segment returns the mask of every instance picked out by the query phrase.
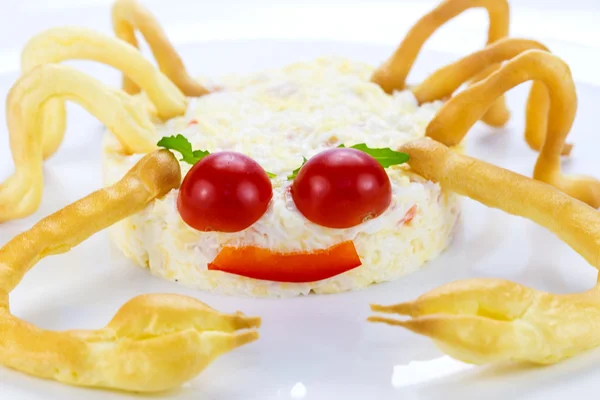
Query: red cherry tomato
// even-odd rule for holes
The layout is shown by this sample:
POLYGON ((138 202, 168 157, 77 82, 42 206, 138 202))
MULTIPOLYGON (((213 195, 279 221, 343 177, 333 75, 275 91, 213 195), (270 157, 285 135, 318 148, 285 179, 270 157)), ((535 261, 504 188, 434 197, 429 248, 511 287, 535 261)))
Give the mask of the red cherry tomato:
POLYGON ((385 211, 391 202, 391 185, 387 174, 384 169, 373 157, 359 150, 348 148, 337 148, 325 151, 313 157, 302 167, 293 183, 291 193, 297 208, 307 219, 322 226, 334 228, 348 228, 359 224, 368 219, 377 217, 385 211))
POLYGON ((256 162, 243 154, 232 152, 220 152, 209 155, 194 165, 184 179, 179 192, 178 201, 178 210, 183 220, 189 225, 197 230, 204 231, 237 232, 247 228, 259 219, 266 211, 272 196, 272 185, 264 169, 256 162))

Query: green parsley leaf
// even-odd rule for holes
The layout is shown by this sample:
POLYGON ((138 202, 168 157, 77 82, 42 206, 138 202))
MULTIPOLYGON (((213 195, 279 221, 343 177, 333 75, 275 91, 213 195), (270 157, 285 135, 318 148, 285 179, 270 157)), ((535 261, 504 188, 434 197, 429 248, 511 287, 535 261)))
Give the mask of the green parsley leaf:
POLYGON ((196 150, 192 153, 195 159, 196 157, 198 160, 198 161, 207 156, 210 154, 209 151, 203 150, 196 150))
MULTIPOLYGON (((161 138, 157 144, 160 147, 179 152, 182 156, 181 161, 194 165, 195 164, 210 154, 210 152, 205 150, 192 150, 192 145, 186 137, 180 134, 161 138)), ((275 178, 276 174, 265 171, 269 178, 275 178)))
POLYGON ((308 160, 307 161, 306 157, 303 157, 303 162, 301 165, 301 166, 294 170, 293 171, 290 175, 287 176, 288 180, 293 180, 298 174, 301 168, 305 165, 308 160))
MULTIPOLYGON (((351 146, 351 148, 359 150, 364 152, 370 155, 378 161, 383 168, 387 168, 393 165, 397 165, 405 163, 409 160, 409 155, 401 152, 395 151, 389 148, 369 148, 366 144, 362 143, 351 146)), ((343 144, 337 147, 340 148, 346 147, 343 144)))
POLYGON ((181 161, 183 161, 193 165, 202 159, 210 154, 208 151, 200 150, 193 151, 192 146, 188 139, 184 136, 180 134, 174 136, 164 137, 156 144, 161 147, 179 152, 182 156, 181 161))
MULTIPOLYGON (((368 154, 378 161, 383 168, 387 168, 393 165, 403 164, 409 160, 409 155, 402 152, 395 151, 389 148, 369 148, 366 144, 363 143, 357 144, 350 147, 351 148, 362 151, 368 154)), ((307 159, 303 156, 303 162, 301 166, 296 169, 288 176, 288 180, 292 180, 296 177, 300 170, 306 163, 307 159)), ((340 144, 337 148, 345 148, 345 144, 340 144)))

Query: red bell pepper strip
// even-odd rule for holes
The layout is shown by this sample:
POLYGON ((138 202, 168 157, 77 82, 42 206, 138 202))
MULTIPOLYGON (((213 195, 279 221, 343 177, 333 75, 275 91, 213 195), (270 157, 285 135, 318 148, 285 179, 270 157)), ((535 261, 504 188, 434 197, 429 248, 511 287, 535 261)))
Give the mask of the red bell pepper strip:
POLYGON ((408 224, 409 223, 413 220, 416 215, 417 211, 417 206, 415 205, 413 205, 407 212, 404 217, 402 221, 404 224, 408 224))
POLYGON ((317 281, 332 277, 360 266, 361 262, 352 241, 345 241, 325 249, 306 252, 298 252, 282 253, 254 246, 234 247, 224 247, 208 266, 208 270, 217 270, 256 279, 283 282, 303 283, 317 281))

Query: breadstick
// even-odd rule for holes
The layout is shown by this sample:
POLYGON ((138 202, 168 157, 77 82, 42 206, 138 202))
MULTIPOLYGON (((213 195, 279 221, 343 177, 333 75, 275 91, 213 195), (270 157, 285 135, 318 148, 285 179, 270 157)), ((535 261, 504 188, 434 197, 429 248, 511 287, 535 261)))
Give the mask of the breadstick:
POLYGON ((463 362, 479 364, 515 361, 543 364, 555 363, 600 345, 597 329, 600 319, 600 290, 596 288, 586 292, 567 295, 559 295, 536 290, 516 283, 499 279, 469 279, 446 284, 412 301, 389 306, 372 305, 372 312, 394 313, 411 318, 400 320, 378 316, 369 317, 369 321, 403 327, 417 333, 431 338, 442 351, 463 362))
POLYGON ((127 153, 146 153, 155 149, 157 139, 154 125, 150 119, 148 113, 130 96, 119 90, 110 89, 91 77, 71 67, 55 64, 45 64, 22 76, 13 86, 7 98, 6 115, 11 149, 15 166, 15 173, 0 185, 0 222, 12 219, 24 217, 34 212, 40 204, 43 185, 43 175, 42 170, 43 152, 40 127, 42 123, 40 112, 45 102, 53 98, 67 98, 79 103, 106 125, 116 136, 127 153))
POLYGON ((95 192, 42 220, 29 230, 17 236, 0 250, 0 361, 3 365, 37 377, 52 379, 72 385, 98 387, 141 392, 156 392, 176 387, 195 376, 220 355, 259 338, 255 329, 237 332, 242 329, 260 327, 260 318, 247 317, 240 313, 223 314, 190 297, 172 294, 141 295, 131 300, 122 307, 106 327, 96 330, 74 330, 55 332, 42 329, 11 315, 7 296, 35 264, 45 256, 67 252, 93 234, 144 208, 155 199, 178 187, 181 181, 179 163, 169 151, 159 150, 146 155, 115 185, 95 192))
MULTIPOLYGON (((501 96, 493 103, 483 116, 481 120, 487 125, 498 128, 505 126, 510 118, 511 114, 506 105, 505 97, 501 96)), ((484 69, 473 77, 469 83, 470 85, 486 78, 502 66, 500 64, 496 64, 484 69)))
POLYGON ((410 168, 425 178, 439 183, 446 190, 467 196, 487 206, 500 209, 508 213, 529 219, 550 230, 576 251, 593 266, 600 269, 600 213, 588 205, 571 197, 546 183, 534 180, 474 158, 458 154, 442 144, 427 138, 401 145, 400 151, 410 154, 410 168))
POLYGON ((549 51, 544 45, 536 41, 532 40, 517 38, 503 38, 491 44, 480 50, 473 53, 437 70, 412 89, 415 96, 420 103, 431 102, 437 99, 451 97, 454 93, 461 85, 474 77, 480 72, 491 66, 496 65, 513 58, 526 51, 534 49, 549 51))
MULTIPOLYGON (((393 55, 381 66, 376 70, 371 79, 380 86, 388 93, 405 88, 405 81, 424 43, 439 27, 468 9, 473 8, 485 8, 489 16, 488 45, 508 35, 509 29, 509 6, 507 0, 445 0, 429 13, 421 18, 409 31, 393 55)), ((508 120, 510 115, 502 98, 497 101, 484 116, 483 121, 493 126, 503 126, 508 120)), ((493 66, 475 78, 477 80, 482 79, 494 71, 498 66, 493 66)))
MULTIPOLYGON (((429 102, 437 99, 449 97, 465 82, 475 77, 481 71, 485 71, 491 66, 499 65, 504 61, 509 60, 528 50, 535 49, 549 51, 546 47, 540 43, 532 40, 513 38, 505 38, 497 41, 483 49, 467 56, 451 64, 439 69, 418 85, 413 88, 413 92, 420 103, 429 102)), ((546 120, 550 101, 545 85, 541 82, 534 81, 531 88, 527 103, 525 138, 527 143, 532 149, 540 151, 544 141, 547 128, 546 120)), ((572 148, 572 144, 567 144, 563 147, 562 155, 569 155, 572 148)))
MULTIPOLYGON (((574 83, 568 66, 559 58, 547 52, 538 50, 528 50, 509 61, 500 69, 486 79, 457 94, 444 104, 427 128, 426 135, 449 146, 457 145, 495 99, 518 84, 531 80, 538 81, 546 86, 550 101, 549 110, 546 114, 547 122, 543 125, 547 130, 542 148, 535 167, 533 177, 538 180, 551 184, 568 194, 596 208, 600 207, 600 182, 592 178, 583 176, 566 176, 561 171, 561 154, 566 148, 565 141, 573 123, 577 107, 577 98, 574 83)), ((545 110, 541 108, 533 114, 532 121, 538 121, 545 110)))
MULTIPOLYGON (((515 360, 545 364, 559 361, 600 344, 597 327, 600 322, 600 291, 598 287, 588 292, 568 295, 557 295, 528 288, 513 282, 496 279, 470 279, 447 284, 420 297, 415 301, 388 306, 373 305, 372 310, 378 312, 395 313, 412 317, 406 321, 372 316, 369 321, 401 326, 432 338, 446 353, 465 362, 482 363, 515 360)), ((440 183, 443 188, 469 197, 487 206, 529 219, 547 228, 572 247, 594 267, 600 269, 600 212, 548 185, 470 157, 461 155, 430 139, 423 139, 403 145, 400 150, 409 153, 411 169, 426 178, 440 183)))
MULTIPOLYGON (((140 54, 136 48, 118 39, 100 34, 85 28, 62 27, 47 30, 37 35, 28 42, 22 53, 22 72, 26 73, 41 65, 60 62, 73 59, 83 59, 97 61, 118 69, 128 76, 143 89, 156 109, 157 116, 164 121, 185 113, 187 106, 187 99, 173 83, 140 54)), ((64 99, 50 99, 42 107, 40 112, 44 159, 50 156, 58 149, 64 135, 66 113, 64 99)))
MULTIPOLYGON (((135 34, 135 29, 139 30, 147 42, 161 71, 186 95, 196 97, 210 92, 187 73, 183 63, 154 16, 136 0, 115 0, 112 10, 112 16, 113 26, 116 36, 138 48, 138 44, 135 34)), ((137 84, 129 79, 131 77, 123 76, 123 90, 130 94, 136 94, 140 90, 137 84)))

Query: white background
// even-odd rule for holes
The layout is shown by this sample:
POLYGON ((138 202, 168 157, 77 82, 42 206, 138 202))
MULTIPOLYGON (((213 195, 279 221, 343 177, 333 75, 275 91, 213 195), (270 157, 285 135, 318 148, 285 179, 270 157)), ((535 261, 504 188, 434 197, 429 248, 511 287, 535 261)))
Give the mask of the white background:
MULTIPOLYGON (((249 1, 239 0, 201 1, 187 0, 145 0, 145 4, 156 14, 175 43, 235 39, 271 38, 298 39, 325 39, 395 45, 414 21, 438 3, 438 0, 404 0, 388 1, 340 0, 261 0, 249 1)), ((598 83, 600 67, 600 0, 512 0, 511 36, 531 37, 542 41, 571 64, 575 78, 580 81, 598 83)), ((27 39, 44 28, 60 25, 80 25, 110 32, 110 22, 108 9, 113 0, 0 0, 0 73, 18 69, 20 50, 27 39)), ((487 22, 483 10, 474 10, 468 12, 457 21, 453 21, 439 31, 427 45, 430 49, 463 54, 479 48, 484 40, 487 22)))

